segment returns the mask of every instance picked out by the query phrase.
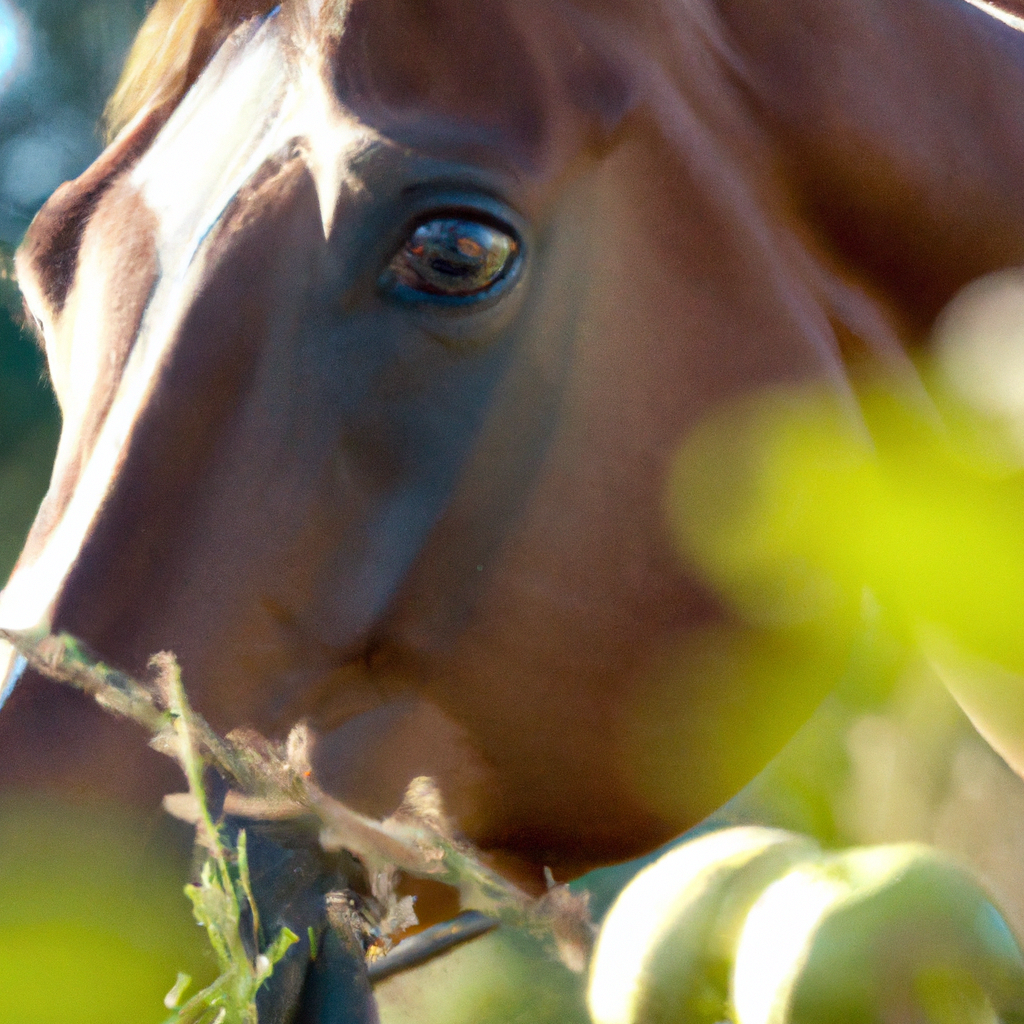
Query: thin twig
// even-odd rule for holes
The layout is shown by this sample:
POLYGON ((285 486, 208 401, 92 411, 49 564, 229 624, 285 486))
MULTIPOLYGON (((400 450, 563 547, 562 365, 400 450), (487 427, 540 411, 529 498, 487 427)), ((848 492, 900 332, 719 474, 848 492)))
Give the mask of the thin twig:
POLYGON ((312 738, 305 727, 297 727, 283 746, 245 729, 221 738, 198 713, 187 706, 178 666, 170 653, 154 657, 155 681, 143 682, 88 657, 81 644, 69 636, 44 636, 0 630, 0 637, 11 643, 35 671, 93 696, 103 707, 144 727, 153 735, 153 746, 180 761, 189 783, 190 794, 177 794, 164 801, 169 812, 197 824, 208 836, 217 870, 229 881, 227 862, 214 824, 201 798, 202 764, 210 763, 235 786, 225 800, 226 813, 257 819, 285 821, 311 815, 319 822, 321 846, 328 851, 346 850, 362 861, 370 875, 394 867, 413 876, 431 878, 459 889, 463 904, 469 903, 506 923, 553 937, 562 959, 574 969, 583 969, 594 933, 584 899, 560 885, 538 901, 483 864, 477 852, 452 836, 431 781, 414 779, 401 812, 381 822, 361 815, 323 791, 314 780, 309 757, 312 738))

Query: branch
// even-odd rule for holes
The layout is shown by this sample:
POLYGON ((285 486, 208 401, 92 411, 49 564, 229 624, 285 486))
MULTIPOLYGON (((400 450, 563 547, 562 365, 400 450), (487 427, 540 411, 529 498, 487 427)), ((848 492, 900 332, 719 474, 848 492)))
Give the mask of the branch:
POLYGON ((321 847, 327 852, 348 851, 362 862, 370 879, 378 879, 381 891, 375 892, 388 912, 395 900, 393 879, 396 869, 416 877, 431 878, 458 889, 463 905, 487 912, 500 921, 550 939, 565 964, 580 972, 588 960, 594 933, 585 897, 571 893, 566 886, 555 886, 542 899, 533 898, 484 865, 477 850, 455 838, 435 785, 428 779, 413 779, 401 808, 382 822, 357 813, 322 790, 313 777, 310 757, 315 737, 305 725, 295 726, 285 744, 272 742, 251 730, 237 730, 222 739, 186 701, 174 655, 158 654, 150 663, 156 674, 151 682, 137 680, 90 657, 79 642, 67 635, 43 636, 0 629, 0 637, 11 643, 37 673, 91 695, 102 707, 147 729, 153 747, 178 761, 190 783, 190 793, 168 796, 163 803, 169 812, 196 825, 219 866, 216 828, 197 795, 203 763, 213 765, 233 787, 225 801, 226 813, 251 819, 289 821, 312 816, 318 821, 321 847))

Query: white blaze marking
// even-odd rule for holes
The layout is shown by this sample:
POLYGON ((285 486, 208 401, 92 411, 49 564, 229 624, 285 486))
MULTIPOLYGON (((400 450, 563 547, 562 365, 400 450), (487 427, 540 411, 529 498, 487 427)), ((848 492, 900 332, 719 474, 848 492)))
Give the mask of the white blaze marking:
POLYGON ((967 2, 979 8, 995 18, 1018 30, 1024 30, 1024 18, 1010 13, 991 3, 986 2, 986 0, 967 0, 967 2))
MULTIPOLYGON (((0 595, 0 626, 15 629, 48 629, 53 604, 125 459, 133 427, 149 400, 178 333, 180 323, 203 280, 204 266, 195 258, 207 236, 238 192, 269 159, 284 152, 293 140, 304 139, 303 151, 318 189, 325 232, 329 227, 351 154, 366 147, 376 136, 342 112, 319 74, 320 56, 311 51, 301 53, 285 43, 280 19, 272 16, 259 24, 241 29, 220 49, 129 176, 158 221, 157 254, 160 275, 113 402, 65 512, 35 562, 18 570, 0 595)), ((102 310, 89 309, 84 322, 76 316, 74 346, 83 346, 95 359, 102 346, 102 310)), ((0 687, 5 659, 0 649, 0 687)))
POLYGON ((203 240, 232 199, 254 172, 287 141, 277 130, 291 74, 281 43, 276 17, 265 22, 249 39, 231 38, 184 99, 130 175, 158 220, 158 247, 164 281, 183 275, 203 240))

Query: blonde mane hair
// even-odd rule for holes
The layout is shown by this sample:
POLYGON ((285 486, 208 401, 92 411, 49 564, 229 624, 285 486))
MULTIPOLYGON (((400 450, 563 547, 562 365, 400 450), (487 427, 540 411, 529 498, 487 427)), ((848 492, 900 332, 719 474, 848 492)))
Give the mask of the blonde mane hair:
POLYGON ((107 105, 104 116, 108 138, 112 138, 142 110, 178 101, 200 73, 214 51, 239 23, 250 17, 268 14, 280 0, 157 0, 144 21, 132 46, 119 82, 107 105))

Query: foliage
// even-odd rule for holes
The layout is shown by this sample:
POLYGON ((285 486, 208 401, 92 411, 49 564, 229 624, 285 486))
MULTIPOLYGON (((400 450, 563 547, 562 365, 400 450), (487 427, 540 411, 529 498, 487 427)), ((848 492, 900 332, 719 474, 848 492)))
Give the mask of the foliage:
MULTIPOLYGON (((220 974, 215 982, 191 998, 170 1017, 167 1024, 257 1024, 256 993, 298 936, 283 927, 267 946, 260 951, 260 921, 250 882, 245 830, 239 832, 237 841, 232 844, 210 814, 203 781, 203 760, 196 749, 192 734, 196 726, 181 683, 180 674, 172 659, 163 659, 159 681, 177 741, 177 754, 199 814, 198 829, 209 854, 203 866, 198 884, 185 887, 197 921, 205 928, 217 958, 220 974), (241 936, 242 906, 249 907, 253 928, 253 944, 258 953, 251 960, 241 936)), ((190 979, 181 973, 165 1003, 175 1007, 190 979)))
POLYGON ((0 632, 0 637, 14 644, 36 671, 93 696, 102 707, 149 730, 153 747, 177 759, 188 781, 189 792, 165 799, 168 811, 193 823, 206 856, 198 884, 187 888, 197 921, 205 927, 220 968, 218 980, 179 1006, 189 979, 182 975, 167 998, 175 1013, 167 1024, 256 1024, 256 995, 298 936, 285 929, 261 945, 260 911, 253 896, 245 830, 233 841, 211 813, 204 787, 204 771, 211 766, 233 785, 224 802, 225 813, 256 820, 295 821, 313 816, 319 824, 319 843, 325 851, 346 850, 358 858, 371 881, 378 913, 357 921, 343 914, 338 927, 362 927, 361 939, 373 957, 410 923, 409 904, 396 893, 399 871, 456 886, 464 903, 537 937, 551 954, 576 971, 584 969, 593 935, 586 898, 554 885, 542 899, 532 899, 485 866, 472 848, 454 838, 438 793, 429 779, 414 780, 399 811, 382 823, 358 814, 319 789, 310 767, 312 736, 304 726, 294 728, 286 744, 275 744, 247 729, 221 737, 188 705, 175 659, 166 653, 153 659, 153 680, 139 681, 92 659, 74 638, 0 632), (252 925, 251 953, 244 932, 246 920, 252 925))
MULTIPOLYGON (((922 372, 930 391, 881 378, 856 382, 855 401, 813 388, 757 397, 714 416, 689 438, 678 459, 672 487, 672 520, 682 547, 744 622, 775 635, 796 638, 796 663, 817 664, 825 651, 836 651, 840 665, 869 633, 910 657, 924 656, 992 746, 1018 770, 1024 766, 1024 537, 1019 525, 1024 499, 1024 456, 1005 425, 979 414, 927 365, 922 372)), ((866 680, 861 672, 856 686, 874 685, 884 693, 892 678, 866 680)))
POLYGON ((845 1021, 912 1020, 937 1024, 989 1024, 1024 1020, 1024 956, 982 885, 955 861, 922 844, 904 843, 826 853, 805 836, 756 827, 719 830, 674 848, 638 875, 625 889, 607 917, 594 957, 588 1001, 595 1024, 712 1024, 726 1019, 737 1024, 787 1024, 799 1021, 845 1021))
POLYGON ((17 795, 5 793, 0 805, 0 1020, 31 1024, 157 1024, 168 1015, 162 1001, 178 969, 189 972, 201 988, 214 978, 213 956, 180 891, 188 865, 186 832, 177 822, 99 802, 51 798, 39 791, 17 795))

